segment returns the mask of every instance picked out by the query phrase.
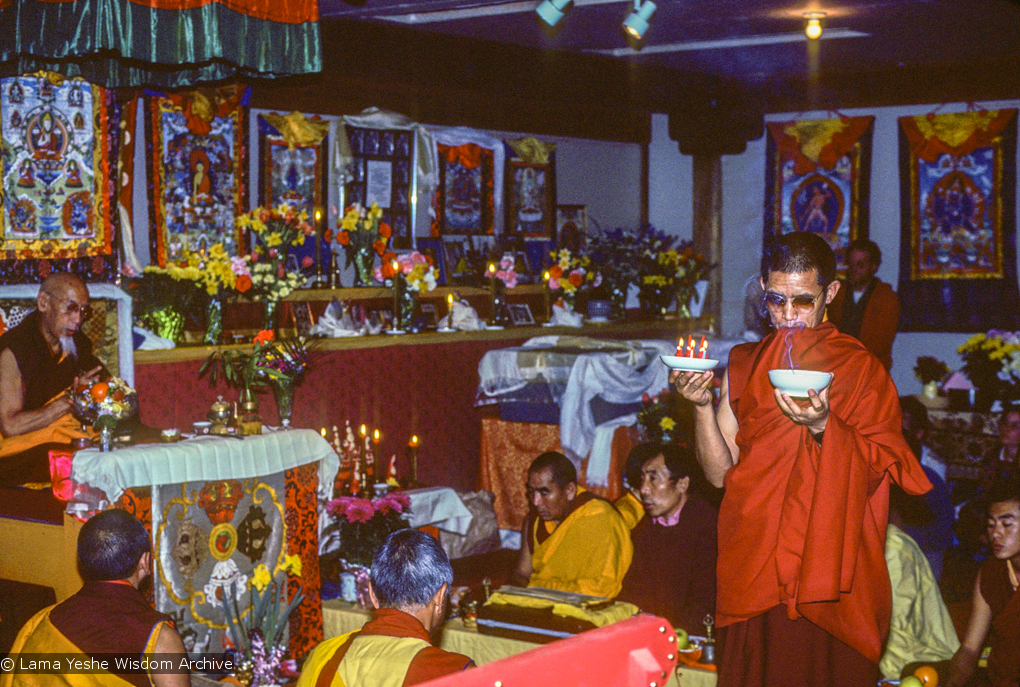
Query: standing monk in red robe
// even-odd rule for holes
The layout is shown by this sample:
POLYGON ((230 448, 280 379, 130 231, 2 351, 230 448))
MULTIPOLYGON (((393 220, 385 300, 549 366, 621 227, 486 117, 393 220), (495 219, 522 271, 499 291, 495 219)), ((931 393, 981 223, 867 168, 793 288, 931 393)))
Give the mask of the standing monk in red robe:
POLYGON ((839 290, 833 253, 822 237, 797 231, 774 239, 764 249, 761 274, 764 303, 776 331, 760 342, 733 348, 717 409, 713 409, 712 373, 672 372, 670 378, 680 393, 694 403, 696 447, 699 461, 710 483, 726 488, 718 519, 717 624, 727 628, 719 666, 720 687, 855 685, 874 684, 891 611, 891 589, 884 556, 889 486, 893 479, 910 494, 925 493, 931 486, 902 436, 898 394, 882 364, 855 339, 839 333, 825 318, 825 308, 839 290), (832 384, 798 401, 771 387, 767 371, 793 367, 834 373, 832 384))

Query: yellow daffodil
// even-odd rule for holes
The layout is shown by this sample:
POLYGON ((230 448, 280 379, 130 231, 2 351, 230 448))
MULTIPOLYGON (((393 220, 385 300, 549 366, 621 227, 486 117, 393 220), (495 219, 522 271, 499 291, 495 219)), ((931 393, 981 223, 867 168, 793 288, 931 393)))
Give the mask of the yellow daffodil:
POLYGON ((293 576, 297 577, 301 577, 302 573, 302 562, 300 558, 297 554, 290 554, 285 556, 285 558, 282 568, 293 576))
POLYGON ((676 422, 672 418, 667 416, 662 418, 659 423, 661 428, 665 431, 671 430, 676 426, 676 422))
POLYGON ((272 580, 272 578, 267 568, 264 564, 259 564, 254 570, 249 584, 260 592, 261 592, 269 585, 272 580))

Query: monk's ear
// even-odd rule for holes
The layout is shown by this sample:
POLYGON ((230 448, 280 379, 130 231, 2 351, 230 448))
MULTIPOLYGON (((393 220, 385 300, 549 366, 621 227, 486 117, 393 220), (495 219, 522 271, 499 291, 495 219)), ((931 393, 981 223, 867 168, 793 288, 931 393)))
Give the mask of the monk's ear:
POLYGON ((685 493, 688 491, 690 484, 690 477, 689 476, 678 479, 676 483, 678 488, 681 493, 685 493))
POLYGON ((368 585, 369 598, 373 608, 378 609, 380 605, 376 596, 371 580, 369 580, 368 585))
POLYGON ((826 295, 825 303, 828 304, 832 302, 839 289, 841 284, 838 280, 834 280, 827 286, 825 291, 826 295))
POLYGON ((575 482, 571 482, 566 486, 565 491, 566 495, 569 501, 573 501, 577 494, 577 486, 575 482))

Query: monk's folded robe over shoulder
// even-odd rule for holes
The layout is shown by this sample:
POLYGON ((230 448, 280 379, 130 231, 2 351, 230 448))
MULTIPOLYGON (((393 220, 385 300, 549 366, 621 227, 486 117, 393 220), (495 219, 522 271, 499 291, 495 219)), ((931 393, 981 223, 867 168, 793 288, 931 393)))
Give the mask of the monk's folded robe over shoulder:
POLYGON ((932 487, 902 436, 898 392, 879 361, 854 338, 839 333, 831 323, 824 322, 814 328, 776 332, 760 342, 733 348, 728 369, 731 407, 738 423, 739 462, 727 472, 718 528, 719 540, 717 621, 720 627, 755 617, 783 603, 791 620, 803 616, 877 665, 888 630, 892 596, 884 555, 890 482, 894 481, 910 494, 922 494, 932 487), (767 371, 791 366, 791 362, 801 369, 833 372, 834 376, 828 392, 830 413, 820 445, 805 427, 794 423, 779 409, 767 371))
POLYGON ((547 523, 532 514, 529 518, 527 530, 531 545, 533 571, 527 585, 610 598, 615 598, 620 592, 623 579, 631 563, 633 552, 629 530, 623 519, 611 503, 579 487, 572 510, 550 533, 547 527, 552 527, 553 523, 547 523))

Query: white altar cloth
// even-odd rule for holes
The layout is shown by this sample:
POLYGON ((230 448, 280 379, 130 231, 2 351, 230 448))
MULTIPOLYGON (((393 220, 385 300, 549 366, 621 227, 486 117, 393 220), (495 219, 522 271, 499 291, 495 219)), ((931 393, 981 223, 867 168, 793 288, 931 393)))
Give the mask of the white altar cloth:
POLYGON ((411 514, 409 520, 410 527, 417 528, 430 525, 446 531, 461 535, 466 535, 474 517, 464 504, 456 491, 448 487, 431 487, 404 492, 411 500, 411 514))

